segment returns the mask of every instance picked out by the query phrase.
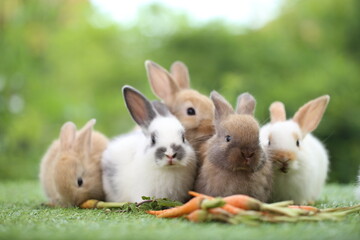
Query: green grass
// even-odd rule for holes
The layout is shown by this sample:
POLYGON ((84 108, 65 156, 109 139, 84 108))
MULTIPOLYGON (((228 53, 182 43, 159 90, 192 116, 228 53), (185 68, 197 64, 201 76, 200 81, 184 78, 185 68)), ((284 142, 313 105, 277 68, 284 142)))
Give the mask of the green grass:
MULTIPOLYGON (((152 216, 140 213, 139 214, 121 213, 113 211, 108 213, 103 210, 93 210, 50 208, 42 207, 41 203, 45 201, 38 182, 34 181, 20 182, 6 182, 0 183, 0 239, 158 239, 188 239, 254 239, 258 240, 269 239, 344 239, 360 239, 360 213, 353 214, 338 222, 314 222, 271 224, 261 224, 257 226, 236 225, 236 226, 217 223, 194 224, 181 219, 157 219, 152 216)), ((354 187, 349 185, 332 185, 327 186, 320 201, 315 205, 321 208, 331 207, 348 206, 360 203, 355 200, 353 192, 354 187)))

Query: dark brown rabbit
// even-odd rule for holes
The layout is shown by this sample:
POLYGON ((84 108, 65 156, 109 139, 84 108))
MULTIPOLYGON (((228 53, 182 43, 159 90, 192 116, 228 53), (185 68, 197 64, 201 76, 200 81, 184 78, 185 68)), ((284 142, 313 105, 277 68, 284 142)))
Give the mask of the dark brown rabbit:
POLYGON ((206 142, 201 148, 201 160, 203 164, 200 169, 199 175, 195 184, 195 190, 202 193, 213 196, 227 196, 235 194, 245 194, 266 202, 270 197, 272 181, 272 172, 271 163, 268 159, 260 144, 259 137, 259 124, 253 116, 256 102, 252 95, 245 93, 239 96, 236 114, 231 106, 218 92, 212 91, 211 98, 215 106, 215 135, 206 142))

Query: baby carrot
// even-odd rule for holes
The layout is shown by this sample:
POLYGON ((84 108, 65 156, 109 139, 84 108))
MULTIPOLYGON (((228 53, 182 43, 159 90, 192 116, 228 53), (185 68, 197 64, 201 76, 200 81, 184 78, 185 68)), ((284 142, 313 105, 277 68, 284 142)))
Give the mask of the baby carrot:
POLYGON ((207 218, 208 214, 206 210, 200 209, 198 209, 192 212, 188 215, 186 217, 189 221, 194 222, 204 222, 207 218))
MULTIPOLYGON (((262 203, 254 198, 251 197, 246 195, 236 194, 238 195, 233 195, 225 197, 223 199, 225 202, 232 206, 246 210, 259 210, 262 203)), ((187 192, 192 196, 199 197, 201 197, 200 196, 208 199, 212 199, 213 197, 200 193, 192 191, 187 192)))
POLYGON ((196 210, 201 208, 201 202, 205 199, 200 197, 197 197, 193 198, 186 203, 180 206, 164 210, 160 210, 163 211, 158 215, 153 213, 157 211, 148 211, 146 212, 155 215, 160 218, 167 218, 183 216, 183 215, 188 214, 196 210))
POLYGON ((240 194, 236 194, 238 195, 234 195, 228 196, 223 198, 227 203, 238 208, 239 208, 246 210, 260 210, 262 204, 263 203, 258 200, 249 196, 240 194))
POLYGON ((97 209, 104 208, 120 208, 127 204, 127 202, 105 202, 93 199, 91 199, 82 203, 79 207, 82 208, 89 208, 87 209, 95 208, 99 208, 97 209))
MULTIPOLYGON (((203 208, 210 208, 208 207, 212 208, 212 205, 215 204, 215 206, 218 205, 223 205, 222 200, 218 199, 216 200, 218 201, 214 201, 211 199, 212 200, 208 199, 211 200, 207 202, 203 201, 201 203, 200 207, 203 208)), ((146 212, 152 215, 156 215, 156 216, 168 211, 170 210, 168 209, 164 209, 166 210, 150 210, 146 212)))
POLYGON ((164 209, 166 210, 150 210, 146 211, 146 213, 157 216, 158 215, 162 214, 163 213, 167 210, 169 209, 164 209))
POLYGON ((208 199, 212 199, 215 197, 210 196, 200 193, 193 191, 188 191, 188 194, 194 197, 202 197, 208 199))
POLYGON ((237 207, 233 206, 232 205, 227 203, 226 205, 225 203, 225 205, 221 207, 223 209, 229 213, 235 215, 243 211, 244 210, 237 207))
MULTIPOLYGON (((294 209, 290 209, 282 207, 277 207, 270 204, 267 204, 249 196, 241 194, 236 194, 238 195, 234 195, 228 196, 223 198, 227 204, 225 205, 230 205, 239 209, 247 210, 264 211, 269 211, 274 212, 293 217, 298 215, 299 213, 294 211, 294 209)), ((200 196, 211 199, 213 197, 207 195, 191 191, 187 192, 193 196, 200 196)))
POLYGON ((228 217, 235 215, 233 214, 232 214, 227 211, 221 207, 217 207, 217 208, 208 209, 208 211, 210 214, 217 215, 221 215, 230 216, 228 217))
MULTIPOLYGON (((235 215, 241 212, 242 210, 235 206, 233 206, 227 202, 225 198, 224 199, 226 203, 225 205, 221 207, 223 209, 229 213, 235 215)), ((206 199, 214 199, 214 197, 210 196, 200 193, 192 191, 189 191, 188 194, 194 197, 202 197, 206 199)))

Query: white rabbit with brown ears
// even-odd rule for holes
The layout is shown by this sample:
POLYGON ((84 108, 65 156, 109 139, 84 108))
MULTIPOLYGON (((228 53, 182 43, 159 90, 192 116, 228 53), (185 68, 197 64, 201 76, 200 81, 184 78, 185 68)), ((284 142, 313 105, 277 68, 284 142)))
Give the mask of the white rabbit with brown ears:
POLYGON ((260 136, 261 142, 273 163, 274 173, 274 182, 272 198, 273 201, 292 200, 297 204, 305 204, 313 202, 319 198, 326 181, 329 164, 328 154, 323 144, 315 137, 311 134, 317 127, 321 120, 330 99, 329 95, 325 95, 308 102, 297 111, 292 119, 286 120, 286 116, 284 104, 280 102, 275 102, 270 105, 270 112, 271 122, 261 128, 260 136))
POLYGON ((142 196, 161 198, 167 198, 184 202, 188 199, 188 191, 192 189, 194 183, 196 171, 196 160, 195 153, 190 145, 185 138, 185 131, 178 119, 169 112, 165 105, 157 101, 151 102, 137 90, 126 85, 123 89, 123 94, 126 105, 133 119, 141 128, 141 130, 137 130, 118 137, 111 141, 108 148, 104 152, 102 160, 104 189, 107 201, 122 201, 137 202, 142 201, 142 196))

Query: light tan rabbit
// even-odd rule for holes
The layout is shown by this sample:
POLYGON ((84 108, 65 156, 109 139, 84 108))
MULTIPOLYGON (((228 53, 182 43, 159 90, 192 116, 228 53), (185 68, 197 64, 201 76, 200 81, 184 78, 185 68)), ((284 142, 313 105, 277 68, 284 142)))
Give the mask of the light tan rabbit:
POLYGON ((67 122, 62 126, 59 139, 53 142, 42 159, 40 167, 40 179, 41 183, 50 205, 66 207, 77 206, 89 199, 105 200, 102 181, 101 156, 108 144, 108 139, 102 134, 93 130, 93 126, 97 120, 91 119, 81 130, 77 131, 75 124, 71 122, 67 122))
POLYGON ((145 63, 149 81, 154 94, 158 96, 167 106, 172 114, 173 114, 180 120, 186 131, 186 139, 188 140, 198 154, 200 145, 208 139, 214 134, 213 117, 214 119, 214 106, 211 100, 197 91, 190 88, 190 79, 187 67, 182 62, 178 61, 174 62, 171 67, 171 74, 161 66, 149 60, 148 59, 145 63))

